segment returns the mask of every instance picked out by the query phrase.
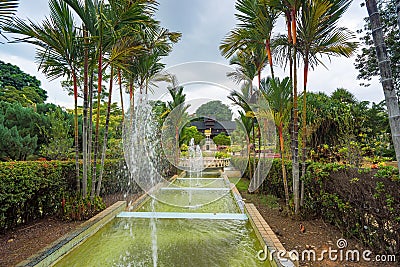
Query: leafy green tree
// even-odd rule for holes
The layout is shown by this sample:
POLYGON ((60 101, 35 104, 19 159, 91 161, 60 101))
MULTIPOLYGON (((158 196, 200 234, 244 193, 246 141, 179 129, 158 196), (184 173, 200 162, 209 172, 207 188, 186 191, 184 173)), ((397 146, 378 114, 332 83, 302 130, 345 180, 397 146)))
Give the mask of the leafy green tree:
MULTIPOLYGON (((27 98, 31 101, 35 103, 43 103, 47 98, 47 92, 41 88, 41 82, 37 78, 26 73, 21 70, 18 66, 0 61, 0 78, 1 76, 0 85, 0 89, 4 89, 4 90, 13 88, 22 94, 25 94, 27 98), (28 87, 30 89, 24 89, 28 87)), ((1 98, 3 94, 2 93, 0 96, 1 98)))
POLYGON ((229 136, 228 137, 225 133, 221 133, 219 134, 213 138, 213 142, 217 145, 222 146, 227 146, 231 145, 231 140, 229 136))
POLYGON ((196 111, 196 116, 199 117, 209 117, 214 118, 218 121, 231 121, 232 117, 232 112, 229 107, 218 100, 214 100, 206 103, 200 106, 196 111))
POLYGON ((59 107, 53 111, 47 114, 51 127, 47 134, 48 140, 49 138, 48 144, 42 145, 40 153, 47 158, 58 160, 64 160, 68 158, 68 153, 72 150, 73 144, 73 140, 68 132, 71 127, 70 122, 66 120, 65 115, 59 107))
POLYGON ((7 129, 4 125, 0 124, 0 157, 4 160, 24 160, 30 155, 34 152, 37 147, 37 140, 38 140, 37 136, 31 137, 29 134, 24 137, 21 136, 16 126, 7 129))
POLYGON ((393 143, 399 170, 400 173, 400 115, 399 100, 396 94, 395 88, 393 80, 393 76, 391 71, 390 60, 388 56, 382 28, 380 21, 380 17, 376 2, 373 0, 366 0, 366 5, 371 25, 371 30, 373 34, 373 40, 376 52, 382 86, 389 116, 389 122, 391 130, 393 143))
POLYGON ((11 86, 5 86, 0 92, 0 101, 8 102, 11 103, 16 102, 21 103, 22 106, 29 107, 34 107, 35 109, 36 104, 43 103, 43 101, 39 95, 37 93, 33 87, 23 87, 22 90, 17 90, 15 87, 11 86))
POLYGON ((200 144, 200 142, 206 137, 200 132, 199 132, 196 126, 187 126, 189 127, 185 127, 181 130, 180 139, 179 137, 180 141, 179 140, 180 145, 184 144, 188 145, 191 139, 194 138, 194 143, 196 144, 200 144))
MULTIPOLYGON (((400 88, 400 32, 397 23, 396 0, 390 0, 386 1, 381 0, 376 1, 378 10, 380 15, 380 19, 387 49, 388 56, 390 59, 390 66, 392 71, 395 88, 400 88)), ((358 53, 354 64, 359 73, 357 79, 362 80, 361 85, 366 86, 370 86, 369 81, 374 77, 379 77, 379 70, 378 63, 372 36, 370 20, 367 16, 364 20, 365 22, 363 29, 359 29, 357 32, 364 35, 360 38, 362 44, 362 48, 358 53)))
POLYGON ((14 103, 0 102, 0 125, 1 129, 0 140, 0 153, 2 159, 25 160, 30 155, 34 154, 38 147, 38 143, 43 143, 45 138, 44 134, 41 130, 41 127, 46 127, 46 120, 30 108, 22 107, 20 103, 14 103))
POLYGON ((41 23, 38 24, 31 21, 27 22, 19 18, 15 18, 12 22, 8 23, 4 29, 10 32, 21 35, 21 37, 16 38, 15 42, 23 42, 30 43, 37 46, 36 58, 40 64, 39 67, 45 74, 48 78, 53 79, 67 75, 72 78, 74 86, 74 107, 75 115, 74 119, 75 141, 75 152, 76 180, 78 191, 80 190, 79 153, 79 140, 78 117, 77 108, 78 86, 77 82, 78 78, 78 69, 82 55, 81 50, 82 44, 81 33, 75 26, 75 19, 65 2, 58 0, 49 0, 50 16, 41 23))

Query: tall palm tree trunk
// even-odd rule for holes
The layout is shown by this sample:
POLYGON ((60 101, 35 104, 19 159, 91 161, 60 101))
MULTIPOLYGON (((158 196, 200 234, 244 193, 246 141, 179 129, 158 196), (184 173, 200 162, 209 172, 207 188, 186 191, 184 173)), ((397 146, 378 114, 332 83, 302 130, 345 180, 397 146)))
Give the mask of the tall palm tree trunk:
POLYGON ((285 195, 286 205, 288 209, 289 207, 289 193, 287 179, 285 164, 284 159, 284 147, 283 128, 283 123, 281 122, 278 128, 280 145, 281 157, 281 164, 283 180, 284 185, 285 195))
POLYGON ((89 81, 89 96, 88 94, 89 108, 88 127, 88 175, 90 176, 91 171, 92 157, 92 149, 93 123, 93 81, 94 77, 93 70, 91 70, 91 73, 89 81))
POLYGON ((123 93, 122 84, 121 71, 122 70, 118 69, 118 81, 119 85, 120 97, 122 113, 122 123, 124 120, 125 113, 124 110, 123 93))
POLYGON ((295 214, 299 214, 299 172, 298 149, 298 104, 297 81, 297 61, 296 56, 297 52, 296 46, 297 36, 296 29, 297 31, 296 20, 296 11, 295 6, 291 12, 291 21, 292 23, 291 27, 292 31, 293 49, 293 109, 293 145, 294 143, 293 152, 292 172, 293 182, 294 202, 295 210, 295 214))
POLYGON ((400 1, 396 1, 396 5, 397 21, 398 27, 400 30, 400 1))
POLYGON ((380 20, 379 14, 376 1, 372 0, 366 0, 366 5, 369 16, 371 27, 373 39, 376 51, 381 78, 381 81, 384 93, 389 116, 389 122, 391 130, 392 138, 399 170, 400 170, 400 111, 399 107, 398 100, 394 86, 390 64, 390 61, 388 57, 380 20))
POLYGON ((306 146, 307 136, 307 121, 306 123, 307 118, 306 114, 307 108, 306 106, 307 102, 306 96, 307 92, 307 83, 308 77, 309 63, 307 58, 305 58, 304 62, 304 66, 303 97, 302 119, 302 168, 301 175, 302 179, 301 180, 300 201, 300 206, 303 206, 304 196, 304 180, 306 172, 306 168, 307 150, 306 146))
POLYGON ((99 136, 100 112, 101 101, 102 83, 102 50, 100 45, 99 49, 98 62, 98 82, 97 103, 97 110, 96 119, 95 140, 94 148, 93 163, 93 167, 91 197, 93 198, 95 195, 96 184, 97 174, 97 159, 99 146, 98 142, 99 136))
POLYGON ((101 184, 103 176, 104 170, 104 165, 106 154, 107 145, 108 137, 108 133, 110 117, 111 110, 112 94, 114 70, 113 66, 111 65, 110 81, 108 101, 106 118, 104 135, 102 152, 101 161, 100 173, 97 185, 96 194, 98 196, 100 196, 101 184))
POLYGON ((85 45, 84 50, 84 81, 83 100, 84 98, 83 105, 83 120, 82 139, 83 139, 82 143, 83 147, 82 151, 83 155, 83 160, 82 183, 82 194, 85 198, 87 194, 88 165, 88 143, 87 145, 88 137, 88 52, 87 31, 84 26, 83 35, 85 45))
POLYGON ((273 63, 271 49, 270 43, 270 39, 266 39, 265 43, 266 47, 266 50, 267 54, 270 67, 271 75, 272 78, 274 78, 274 74, 273 63))
POLYGON ((78 114, 77 109, 78 105, 77 98, 78 98, 77 79, 76 75, 74 71, 72 71, 73 84, 74 98, 74 127, 75 147, 75 161, 76 175, 76 179, 77 193, 79 194, 81 190, 80 185, 80 181, 79 162, 79 141, 78 134, 79 136, 78 127, 78 114))

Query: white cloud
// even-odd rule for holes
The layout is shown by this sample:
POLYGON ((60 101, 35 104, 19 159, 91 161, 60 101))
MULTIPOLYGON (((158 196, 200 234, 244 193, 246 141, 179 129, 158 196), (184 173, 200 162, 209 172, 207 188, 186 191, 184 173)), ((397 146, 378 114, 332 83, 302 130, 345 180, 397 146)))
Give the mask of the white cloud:
MULTIPOLYGON (((235 1, 231 0, 167 0, 161 0, 157 16, 161 21, 163 26, 173 31, 181 31, 183 35, 181 42, 175 45, 174 49, 170 56, 164 60, 168 67, 190 61, 210 61, 228 64, 226 60, 221 57, 218 47, 222 39, 236 24, 234 15, 235 11, 234 7, 235 1)), ((368 89, 359 86, 360 81, 356 80, 357 72, 353 64, 354 59, 332 58, 332 62, 325 60, 328 70, 321 66, 310 72, 309 81, 309 91, 323 91, 329 94, 339 87, 343 87, 351 91, 358 99, 378 102, 383 99, 382 89, 376 78, 368 89)), ((34 46, 22 44, 0 45, 0 59, 17 65, 26 72, 37 77, 42 81, 42 87, 48 91, 49 101, 68 107, 73 107, 73 99, 62 90, 59 81, 50 82, 37 70, 37 66, 34 62, 34 46)), ((20 2, 18 15, 23 18, 29 17, 34 21, 40 21, 49 14, 48 1, 44 0, 29 1, 25 0, 20 2)), ((340 24, 349 28, 354 31, 362 27, 364 23, 363 19, 367 14, 365 7, 360 7, 361 1, 355 1, 351 5, 340 24)), ((215 80, 218 75, 210 69, 202 70, 204 75, 209 75, 208 79, 215 80)), ((302 75, 299 75, 299 91, 302 90, 302 75)), ((218 93, 213 89, 206 89, 208 94, 218 93)), ((113 101, 120 101, 117 92, 113 101)), ((283 76, 283 70, 277 70, 278 75, 283 76)), ((196 89, 189 93, 196 94, 196 89)), ((125 104, 129 97, 125 96, 125 104)), ((268 67, 264 73, 268 74, 268 67)), ((298 74, 302 74, 301 68, 298 74)))

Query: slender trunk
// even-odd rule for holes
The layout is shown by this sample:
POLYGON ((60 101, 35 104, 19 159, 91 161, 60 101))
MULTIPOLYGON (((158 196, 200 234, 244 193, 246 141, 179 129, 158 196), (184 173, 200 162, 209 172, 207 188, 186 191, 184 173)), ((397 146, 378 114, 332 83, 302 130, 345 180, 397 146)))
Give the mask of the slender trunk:
POLYGON ((130 81, 129 86, 130 102, 130 118, 131 126, 133 122, 134 108, 134 94, 133 83, 134 82, 130 81))
POLYGON ((82 141, 83 148, 83 161, 82 184, 82 193, 83 197, 87 197, 87 191, 88 169, 88 148, 87 144, 88 138, 88 48, 87 31, 84 25, 83 35, 85 47, 84 48, 84 77, 83 100, 83 127, 82 132, 83 138, 82 136, 83 142, 82 141))
POLYGON ((297 82, 297 64, 296 53, 297 53, 296 49, 297 42, 296 44, 297 39, 296 32, 296 11, 294 8, 291 12, 292 29, 293 49, 293 109, 293 130, 294 128, 293 137, 293 142, 294 144, 292 168, 293 185, 295 212, 296 216, 299 212, 299 173, 298 150, 298 105, 297 82))
POLYGON ((118 69, 118 80, 120 92, 120 97, 122 113, 122 123, 124 120, 125 113, 124 110, 123 93, 122 85, 121 72, 121 71, 122 70, 118 69))
POLYGON ((252 147, 254 151, 253 160, 253 175, 254 177, 252 178, 255 178, 256 174, 256 155, 255 138, 255 127, 254 118, 252 118, 252 134, 253 136, 252 145, 253 143, 252 147))
POLYGON ((76 175, 76 179, 77 193, 79 194, 81 190, 80 185, 80 181, 79 162, 79 140, 78 135, 79 137, 78 126, 78 113, 77 109, 78 105, 77 98, 78 98, 77 79, 75 72, 76 71, 72 71, 73 84, 74 96, 74 127, 75 147, 75 161, 76 175))
POLYGON ((93 81, 94 77, 93 70, 91 70, 91 75, 89 81, 89 112, 88 131, 88 175, 91 176, 92 155, 92 148, 93 122, 93 81))
POLYGON ((112 90, 113 82, 114 70, 112 64, 111 67, 110 80, 108 101, 106 118, 104 135, 102 152, 101 161, 100 173, 97 185, 96 194, 98 196, 100 196, 101 184, 103 176, 104 169, 104 165, 106 154, 107 145, 108 137, 108 133, 110 117, 111 108, 112 96, 112 90))
MULTIPOLYGON (((288 34, 288 49, 289 65, 290 79, 293 84, 293 64, 292 51, 293 45, 291 21, 291 17, 290 12, 286 12, 286 19, 288 34)), ((294 127, 293 118, 294 116, 293 111, 293 107, 291 108, 290 125, 289 129, 290 133, 291 141, 292 160, 293 162, 294 150, 294 141, 293 143, 294 137, 294 127)), ((293 90, 291 93, 291 97, 293 100, 293 90)))
POLYGON ((248 146, 247 144, 248 148, 248 166, 249 176, 249 180, 253 179, 252 178, 252 174, 251 161, 251 144, 250 139, 248 134, 246 137, 247 141, 246 139, 248 146))
POLYGON ((307 150, 306 146, 307 136, 307 119, 306 115, 307 109, 306 107, 307 101, 306 97, 307 93, 307 88, 308 72, 309 64, 307 56, 307 52, 306 51, 306 56, 304 60, 304 76, 303 99, 302 120, 302 162, 301 183, 300 202, 300 206, 303 206, 304 198, 304 183, 306 171, 306 166, 307 150))
POLYGON ((398 29, 400 29, 400 1, 398 0, 396 2, 396 7, 397 19, 398 29))
POLYGON ((281 121, 279 127, 278 125, 279 139, 280 143, 281 159, 281 164, 283 180, 284 185, 285 195, 286 205, 288 209, 289 207, 289 193, 287 179, 286 170, 284 160, 284 148, 283 129, 283 124, 281 121))
POLYGON ((100 111, 101 102, 102 82, 102 52, 101 45, 99 49, 98 66, 98 82, 97 103, 97 110, 96 119, 95 140, 94 148, 93 165, 92 184, 91 197, 93 198, 95 195, 97 171, 97 158, 99 146, 98 142, 99 136, 100 111))
POLYGON ((377 7, 376 1, 366 0, 366 5, 369 15, 373 39, 376 51, 381 78, 381 81, 385 97, 386 104, 387 106, 392 137, 394 147, 399 170, 400 172, 400 111, 398 102, 398 98, 395 90, 391 72, 390 61, 387 55, 386 45, 385 44, 381 25, 379 13, 377 7))
MULTIPOLYGON (((179 127, 177 126, 175 126, 175 165, 176 167, 179 166, 179 158, 180 155, 179 151, 180 153, 179 142, 179 127)), ((177 167, 177 173, 175 174, 178 174, 178 169, 177 167)))
POLYGON ((266 45, 266 50, 267 54, 270 67, 271 73, 271 77, 274 78, 273 62, 272 57, 270 42, 270 39, 266 39, 265 43, 266 45))

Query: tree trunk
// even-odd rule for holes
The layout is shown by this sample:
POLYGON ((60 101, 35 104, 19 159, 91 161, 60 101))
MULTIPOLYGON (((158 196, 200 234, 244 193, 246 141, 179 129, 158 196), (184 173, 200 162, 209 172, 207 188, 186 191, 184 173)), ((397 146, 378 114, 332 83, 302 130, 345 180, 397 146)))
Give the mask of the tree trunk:
POLYGON ((296 23, 296 11, 294 7, 291 13, 291 19, 292 23, 291 28, 292 28, 293 52, 293 145, 294 143, 293 150, 292 174, 293 180, 293 188, 294 198, 295 214, 297 215, 299 212, 299 208, 300 204, 299 200, 299 172, 298 149, 298 104, 297 81, 297 61, 296 56, 297 50, 296 52, 297 39, 296 32, 297 28, 296 23))
POLYGON ((284 147, 283 128, 283 124, 282 121, 278 127, 279 137, 280 144, 281 158, 281 164, 283 180, 285 193, 286 207, 289 208, 289 192, 288 187, 287 178, 284 160, 284 147))
POLYGON ((400 1, 398 0, 396 1, 396 5, 397 21, 398 27, 400 30, 400 1))
POLYGON ((304 60, 304 79, 303 86, 304 84, 303 91, 303 99, 302 120, 302 165, 301 180, 300 201, 300 206, 303 206, 304 196, 304 181, 306 170, 307 148, 306 149, 307 133, 307 119, 306 115, 307 107, 306 108, 307 101, 306 97, 307 93, 307 88, 308 72, 309 64, 307 56, 307 51, 304 60))
POLYGON ((84 25, 83 35, 85 47, 84 48, 84 75, 83 106, 83 120, 82 139, 83 139, 82 143, 83 147, 82 151, 83 155, 83 164, 82 187, 82 193, 83 197, 87 197, 87 190, 88 168, 88 147, 87 143, 88 139, 88 48, 87 31, 84 25))
MULTIPOLYGON (((369 16, 373 39, 377 55, 378 63, 379 68, 381 77, 381 81, 385 97, 385 100, 388 111, 389 117, 389 122, 391 130, 392 138, 399 170, 400 170, 400 112, 397 95, 395 90, 391 72, 390 61, 387 55, 386 47, 382 30, 379 13, 377 7, 376 1, 366 0, 366 5, 369 16)), ((396 4, 399 6, 399 3, 396 4)))
POLYGON ((99 135, 100 111, 101 102, 102 82, 102 52, 101 45, 99 49, 98 64, 98 77, 97 108, 96 120, 95 139, 94 151, 93 162, 93 167, 91 197, 93 198, 95 195, 97 173, 97 160, 99 145, 98 143, 99 135))
POLYGON ((92 69, 89 81, 89 109, 88 128, 88 176, 92 176, 90 175, 92 168, 91 170, 92 158, 92 148, 93 122, 93 84, 94 74, 92 69))
POLYGON ((79 162, 79 141, 78 134, 79 136, 78 127, 78 114, 77 109, 78 105, 77 100, 78 97, 77 80, 74 70, 72 72, 73 83, 74 97, 74 127, 75 147, 75 161, 76 175, 76 179, 77 193, 79 194, 81 190, 80 185, 80 181, 79 162))
POLYGON ((111 66, 110 83, 109 88, 109 92, 107 110, 106 118, 104 135, 102 152, 101 161, 100 173, 97 185, 96 194, 98 196, 100 196, 101 184, 103 176, 104 169, 104 165, 106 154, 107 145, 108 137, 108 133, 110 117, 111 108, 112 96, 112 91, 113 81, 114 71, 113 66, 111 66))
POLYGON ((265 43, 266 45, 266 49, 269 63, 271 72, 271 76, 274 80, 274 76, 273 63, 271 49, 270 43, 270 39, 266 39, 265 43))
POLYGON ((122 121, 123 123, 125 114, 124 110, 123 93, 122 85, 121 72, 121 71, 122 70, 118 69, 118 78, 120 93, 120 97, 122 113, 122 121))

